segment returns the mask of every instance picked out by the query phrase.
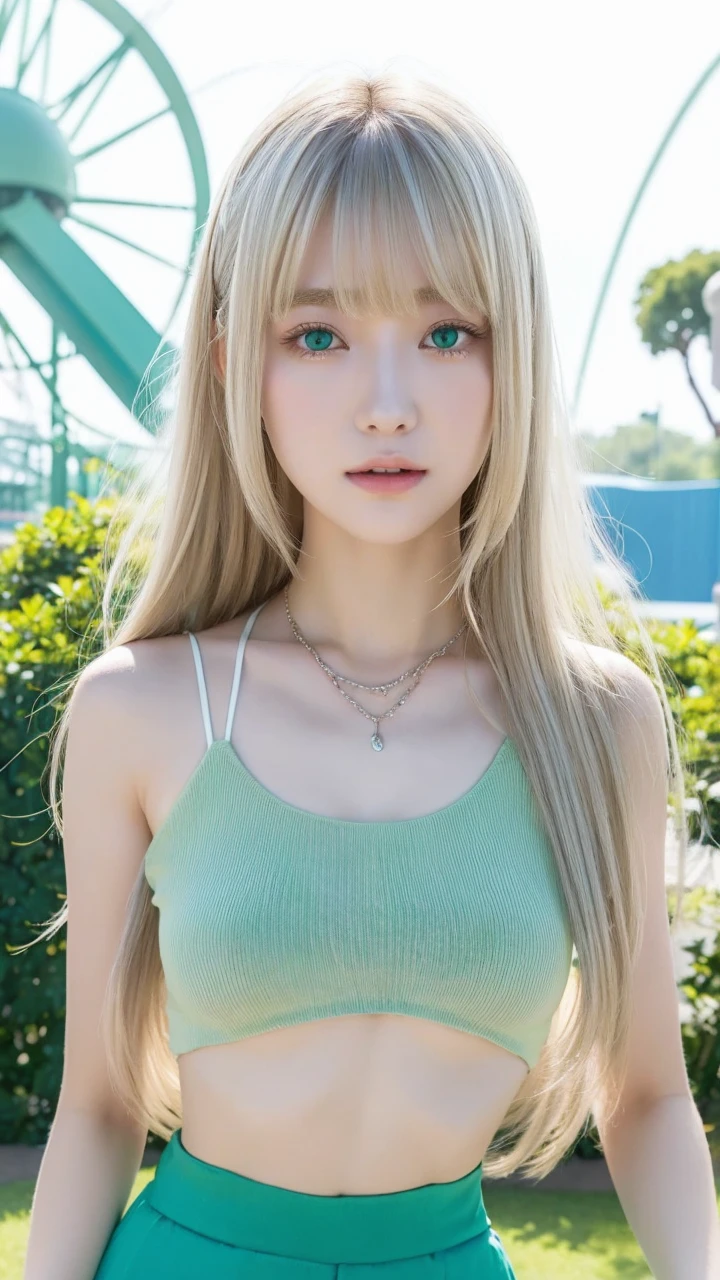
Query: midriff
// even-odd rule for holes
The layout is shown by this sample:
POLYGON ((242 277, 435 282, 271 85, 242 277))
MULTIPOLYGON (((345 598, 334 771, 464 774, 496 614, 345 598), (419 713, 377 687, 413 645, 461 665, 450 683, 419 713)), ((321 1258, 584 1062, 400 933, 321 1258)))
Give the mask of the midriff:
POLYGON ((198 1158, 256 1180, 304 1192, 323 1195, 384 1193, 461 1177, 480 1162, 529 1068, 521 1058, 488 1040, 423 1019, 390 1014, 352 1014, 274 1030, 237 1042, 200 1048, 178 1056, 183 1106, 182 1142, 186 1149, 198 1158))

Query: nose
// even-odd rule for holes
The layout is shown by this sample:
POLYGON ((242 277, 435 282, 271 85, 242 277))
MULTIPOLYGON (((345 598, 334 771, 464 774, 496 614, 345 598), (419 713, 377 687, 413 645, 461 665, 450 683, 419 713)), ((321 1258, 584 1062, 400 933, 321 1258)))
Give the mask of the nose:
POLYGON ((369 386, 364 402, 355 415, 355 424, 359 430, 384 435, 391 435, 399 431, 407 432, 417 425, 418 409, 410 387, 407 372, 403 372, 399 352, 394 352, 390 342, 381 343, 375 360, 370 359, 369 386))

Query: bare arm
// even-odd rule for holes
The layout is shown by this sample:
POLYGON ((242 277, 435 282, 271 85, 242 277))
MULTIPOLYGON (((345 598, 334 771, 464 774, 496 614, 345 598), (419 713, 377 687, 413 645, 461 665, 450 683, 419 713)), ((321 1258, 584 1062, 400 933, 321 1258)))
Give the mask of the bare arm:
POLYGON ((713 1280, 720 1275, 720 1230, 709 1147, 687 1077, 667 915, 664 866, 667 801, 665 762, 665 728, 661 704, 648 677, 623 658, 618 673, 627 677, 627 712, 623 719, 621 748, 626 772, 632 781, 633 819, 632 855, 641 860, 648 879, 642 943, 629 990, 632 1012, 627 1069, 616 1117, 605 1116, 601 1098, 595 1116, 608 1166, 625 1215, 657 1280, 713 1280))
POLYGON ((29 1238, 23 1280, 92 1280, 107 1242, 127 1203, 143 1154, 147 1133, 116 1126, 89 1111, 73 1111, 69 1106, 59 1106, 43 1157, 34 1194, 29 1238))
POLYGON ((68 895, 66 1009, 63 1074, 59 1100, 34 1193, 23 1280, 92 1280, 109 1237, 127 1204, 142 1158, 147 1130, 132 1121, 111 1090, 99 1024, 103 995, 120 938, 127 902, 151 835, 137 799, 137 789, 130 762, 136 758, 131 707, 132 657, 127 646, 97 658, 83 673, 74 691, 63 775, 64 852, 68 895))

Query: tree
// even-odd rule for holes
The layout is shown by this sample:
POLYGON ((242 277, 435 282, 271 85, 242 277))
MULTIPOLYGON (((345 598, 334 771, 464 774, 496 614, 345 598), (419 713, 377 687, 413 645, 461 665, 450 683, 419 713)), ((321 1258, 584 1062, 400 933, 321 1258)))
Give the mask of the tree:
POLYGON ((680 261, 670 260, 664 264, 650 269, 642 279, 634 302, 636 307, 635 319, 640 329, 643 342, 649 346, 653 355, 669 350, 676 350, 682 356, 689 384, 699 401, 716 437, 720 439, 720 420, 715 419, 694 378, 689 363, 689 348, 694 339, 703 334, 710 342, 710 319, 702 304, 701 294, 706 281, 720 269, 720 251, 704 253, 696 248, 680 261))
POLYGON ((610 432, 599 435, 587 432, 579 433, 581 452, 581 464, 587 473, 606 473, 636 477, 645 477, 661 481, 715 479, 720 478, 720 439, 699 440, 686 432, 666 427, 660 430, 650 422, 644 420, 636 423, 619 424, 610 432))

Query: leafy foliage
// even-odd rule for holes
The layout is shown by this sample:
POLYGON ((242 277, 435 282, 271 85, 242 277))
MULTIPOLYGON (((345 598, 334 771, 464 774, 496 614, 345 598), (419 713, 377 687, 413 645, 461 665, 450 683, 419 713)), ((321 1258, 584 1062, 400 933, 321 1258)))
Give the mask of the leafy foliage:
POLYGON ((582 465, 588 473, 615 473, 619 476, 645 477, 663 481, 718 479, 720 475, 720 441, 714 437, 702 441, 687 432, 663 426, 659 427, 648 421, 620 424, 610 433, 600 435, 583 432, 580 437, 583 452, 582 465))
POLYGON ((671 260, 647 271, 640 283, 635 301, 637 322, 643 342, 648 345, 653 355, 670 350, 678 351, 683 360, 688 381, 716 435, 720 435, 720 422, 716 421, 693 375, 688 354, 691 343, 701 335, 710 340, 710 318, 702 302, 702 291, 709 278, 720 270, 720 251, 704 252, 696 248, 680 260, 671 260))
POLYGON ((690 943, 684 948, 692 960, 690 975, 679 985, 692 1014, 683 1024, 684 1049, 696 1103, 708 1129, 713 1131, 720 1122, 720 1043, 718 1011, 720 1007, 720 951, 716 934, 709 947, 702 937, 690 943))
POLYGON ((26 523, 17 528, 13 542, 0 552, 0 874, 3 890, 0 906, 0 1054, 0 1142, 45 1142, 56 1104, 62 1071, 65 994, 65 930, 15 956, 11 948, 26 944, 42 930, 42 924, 61 908, 65 896, 64 861, 42 786, 48 762, 49 735, 58 715, 52 703, 61 704, 63 686, 93 654, 92 621, 97 611, 100 564, 112 505, 108 500, 94 503, 74 494, 75 507, 49 509, 40 524, 26 523))
POLYGON ((720 251, 706 253, 696 248, 680 260, 672 260, 648 270, 641 281, 635 300, 637 322, 640 328, 642 339, 649 347, 653 355, 672 349, 684 352, 692 339, 698 335, 710 335, 710 318, 703 305, 701 296, 704 285, 711 276, 720 269, 720 251))

